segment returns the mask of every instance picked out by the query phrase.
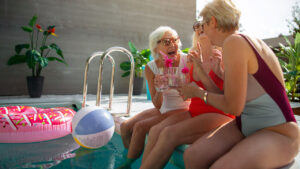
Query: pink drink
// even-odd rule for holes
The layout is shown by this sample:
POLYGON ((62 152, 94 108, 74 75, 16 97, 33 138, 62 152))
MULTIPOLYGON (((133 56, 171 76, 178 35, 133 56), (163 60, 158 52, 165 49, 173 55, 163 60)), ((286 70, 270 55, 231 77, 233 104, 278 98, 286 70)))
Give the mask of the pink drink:
POLYGON ((167 89, 168 89, 168 79, 167 81, 168 77, 167 79, 166 75, 164 71, 164 68, 159 68, 159 74, 161 83, 159 87, 155 89, 159 92, 162 92, 167 89))

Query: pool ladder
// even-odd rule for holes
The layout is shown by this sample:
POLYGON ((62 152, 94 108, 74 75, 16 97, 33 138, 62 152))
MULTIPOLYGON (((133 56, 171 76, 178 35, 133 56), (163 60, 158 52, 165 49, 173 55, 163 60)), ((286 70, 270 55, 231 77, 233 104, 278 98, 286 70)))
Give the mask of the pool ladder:
POLYGON ((122 47, 112 47, 103 52, 101 51, 93 53, 86 61, 84 78, 83 91, 83 98, 82 107, 85 107, 86 105, 87 88, 88 88, 87 82, 88 76, 89 65, 93 59, 100 56, 100 61, 98 79, 97 93, 96 106, 100 106, 102 87, 102 76, 104 59, 105 60, 107 56, 112 66, 111 80, 110 87, 109 105, 108 110, 112 110, 112 101, 114 90, 114 80, 115 66, 115 62, 113 58, 110 54, 113 52, 121 52, 127 55, 129 59, 131 64, 130 75, 129 85, 128 98, 127 109, 126 113, 114 113, 111 115, 118 116, 124 116, 128 117, 130 114, 132 99, 133 84, 134 76, 134 67, 135 67, 133 55, 126 49, 122 47))

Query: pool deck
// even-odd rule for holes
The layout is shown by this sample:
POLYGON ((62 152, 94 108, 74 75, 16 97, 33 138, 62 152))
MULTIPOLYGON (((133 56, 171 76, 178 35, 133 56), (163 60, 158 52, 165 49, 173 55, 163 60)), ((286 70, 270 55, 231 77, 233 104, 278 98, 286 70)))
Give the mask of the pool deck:
MULTIPOLYGON (((112 103, 112 110, 110 110, 114 118, 115 122, 115 131, 120 134, 120 125, 124 120, 128 119, 138 113, 142 111, 153 107, 151 100, 147 100, 146 94, 135 96, 132 97, 132 102, 131 106, 130 117, 118 116, 113 114, 126 113, 127 109, 128 94, 119 94, 113 96, 112 103)), ((75 105, 81 106, 82 100, 82 95, 44 95, 40 98, 30 98, 27 96, 0 96, 0 107, 4 105, 16 105, 20 104, 35 105, 50 103, 56 105, 67 103, 77 104, 75 105)), ((300 152, 295 160, 294 164, 288 167, 284 167, 284 169, 293 169, 300 168, 300 152)), ((104 108, 108 108, 109 99, 109 95, 102 95, 101 102, 100 106, 104 108)), ((86 105, 96 105, 96 95, 88 95, 86 105)), ((300 127, 300 116, 296 115, 296 119, 300 127)), ((299 106, 296 104, 292 104, 292 107, 299 106)))

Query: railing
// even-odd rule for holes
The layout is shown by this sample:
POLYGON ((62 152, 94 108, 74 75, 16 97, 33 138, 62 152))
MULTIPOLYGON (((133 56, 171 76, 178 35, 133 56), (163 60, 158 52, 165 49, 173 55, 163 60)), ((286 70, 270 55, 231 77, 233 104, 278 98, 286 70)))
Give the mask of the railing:
POLYGON ((100 56, 100 61, 98 79, 97 93, 96 106, 100 106, 101 99, 102 85, 102 78, 103 66, 104 60, 108 57, 112 65, 111 81, 110 86, 110 90, 109 105, 108 110, 112 110, 112 101, 114 90, 114 82, 115 64, 114 59, 109 55, 113 52, 121 52, 127 55, 131 63, 130 77, 128 94, 128 98, 127 109, 126 113, 113 113, 113 115, 118 116, 129 116, 130 114, 132 98, 133 83, 134 77, 134 59, 132 55, 127 49, 120 47, 112 47, 103 52, 97 52, 93 54, 87 59, 85 67, 84 81, 83 88, 83 98, 82 107, 85 107, 86 105, 87 87, 89 86, 87 85, 88 73, 89 65, 94 58, 98 56, 100 56))

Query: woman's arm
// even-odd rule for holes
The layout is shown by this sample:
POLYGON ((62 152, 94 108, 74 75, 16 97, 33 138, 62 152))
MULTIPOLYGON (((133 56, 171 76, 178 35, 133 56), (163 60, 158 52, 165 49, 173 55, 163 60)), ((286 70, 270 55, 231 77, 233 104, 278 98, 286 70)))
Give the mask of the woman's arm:
POLYGON ((148 66, 149 65, 146 65, 145 70, 145 76, 147 80, 148 84, 149 90, 151 97, 153 105, 158 109, 160 109, 160 108, 162 104, 163 97, 161 96, 163 95, 162 92, 157 92, 155 88, 154 82, 155 76, 154 74, 148 66))
POLYGON ((239 115, 243 110, 246 101, 247 87, 248 67, 249 53, 252 51, 249 51, 248 45, 245 40, 238 36, 234 35, 225 40, 223 47, 223 55, 225 71, 224 94, 219 94, 214 92, 206 91, 200 88, 192 92, 185 92, 184 86, 182 89, 179 89, 180 93, 186 98, 197 97, 204 98, 205 93, 207 92, 207 96, 206 99, 207 103, 227 113, 235 115, 239 115))
MULTIPOLYGON (((201 52, 202 47, 201 49, 199 42, 198 45, 198 50, 194 50, 190 52, 190 56, 194 66, 193 73, 194 79, 197 80, 201 80, 202 83, 206 89, 206 90, 218 93, 222 93, 224 92, 220 89, 218 87, 205 71, 202 66, 203 64, 202 53, 208 53, 206 52, 201 52)), ((210 57, 208 56, 203 56, 206 57, 210 57)), ((206 62, 205 64, 207 64, 206 62)))
POLYGON ((212 69, 215 74, 220 78, 223 80, 224 80, 224 66, 222 56, 221 50, 220 52, 218 49, 213 49, 212 51, 212 55, 210 60, 212 69))

